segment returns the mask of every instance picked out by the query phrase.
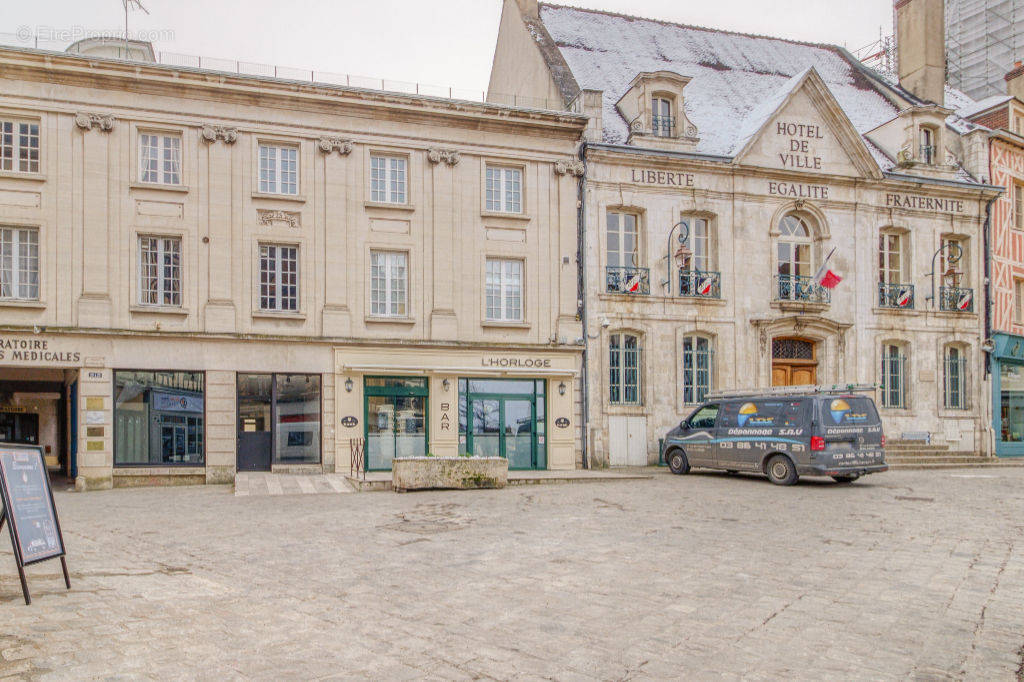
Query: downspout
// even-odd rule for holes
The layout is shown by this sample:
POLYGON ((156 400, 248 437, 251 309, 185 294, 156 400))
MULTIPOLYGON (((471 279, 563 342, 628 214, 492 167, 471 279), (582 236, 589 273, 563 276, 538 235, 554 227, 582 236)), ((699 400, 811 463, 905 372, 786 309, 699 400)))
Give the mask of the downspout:
MULTIPOLYGON (((990 246, 991 238, 991 214, 992 204, 999 197, 993 197, 986 202, 985 213, 985 220, 983 228, 983 246, 985 255, 984 266, 984 337, 982 341, 983 347, 992 336, 991 303, 991 250, 990 246)), ((990 364, 992 351, 986 349, 984 359, 984 371, 983 380, 988 378, 991 368, 990 364)))
POLYGON ((586 284, 586 244, 585 240, 586 230, 586 183, 588 170, 587 159, 587 143, 585 137, 580 145, 579 157, 583 164, 583 172, 579 179, 578 186, 577 215, 577 261, 578 275, 577 279, 578 305, 578 314, 581 322, 583 348, 581 372, 581 413, 582 418, 581 433, 582 465, 584 469, 589 469, 589 374, 588 369, 589 349, 586 284))

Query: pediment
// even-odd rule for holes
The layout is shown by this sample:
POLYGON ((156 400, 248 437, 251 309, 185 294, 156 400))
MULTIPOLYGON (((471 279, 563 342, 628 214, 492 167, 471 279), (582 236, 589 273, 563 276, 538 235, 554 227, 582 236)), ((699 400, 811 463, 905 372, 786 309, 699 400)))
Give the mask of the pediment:
POLYGON ((882 178, 881 171, 862 139, 816 71, 812 68, 792 79, 773 98, 754 110, 744 122, 740 147, 734 159, 735 164, 819 175, 882 178))

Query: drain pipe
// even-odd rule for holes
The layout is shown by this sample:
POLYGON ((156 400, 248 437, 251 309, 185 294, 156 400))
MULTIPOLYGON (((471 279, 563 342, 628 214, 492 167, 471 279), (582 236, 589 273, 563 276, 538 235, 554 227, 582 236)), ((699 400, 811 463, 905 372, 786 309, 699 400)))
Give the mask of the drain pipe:
MULTIPOLYGON (((998 198, 994 197, 986 202, 985 213, 985 220, 983 228, 983 246, 985 255, 984 266, 984 336, 981 346, 986 347, 992 335, 991 304, 991 251, 990 247, 991 239, 991 211, 993 202, 998 198)), ((986 349, 984 357, 984 373, 983 378, 987 379, 991 371, 991 359, 992 351, 986 349)))
POLYGON ((581 371, 581 436, 582 464, 584 469, 589 469, 589 373, 588 368, 589 348, 586 283, 586 183, 588 172, 587 152, 588 146, 585 137, 580 146, 579 157, 583 164, 583 172, 579 179, 578 186, 577 215, 577 266, 578 316, 581 322, 583 349, 581 371))

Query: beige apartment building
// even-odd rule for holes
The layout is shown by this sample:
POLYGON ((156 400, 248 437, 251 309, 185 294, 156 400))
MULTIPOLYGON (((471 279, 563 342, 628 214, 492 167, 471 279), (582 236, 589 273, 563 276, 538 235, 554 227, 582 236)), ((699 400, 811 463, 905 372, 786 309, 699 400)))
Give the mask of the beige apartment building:
POLYGON ((562 99, 568 108, 587 115, 584 243, 587 404, 584 415, 589 458, 597 465, 651 464, 658 459, 658 439, 693 411, 711 390, 814 384, 876 384, 875 397, 889 438, 926 439, 962 451, 991 452, 990 410, 986 387, 986 208, 1001 190, 987 184, 987 130, 958 118, 944 104, 941 32, 927 33, 942 2, 900 0, 901 22, 918 29, 901 35, 903 86, 883 80, 839 47, 741 34, 527 0, 505 0, 490 83, 491 91, 562 99), (844 279, 833 291, 820 286, 814 277, 831 252, 830 266, 844 279))
POLYGON ((580 370, 583 345, 577 271, 577 147, 586 124, 585 116, 146 63, 144 49, 129 62, 82 50, 67 53, 2 48, 0 57, 0 438, 43 445, 51 463, 85 489, 155 482, 228 482, 238 470, 349 471, 353 439, 366 438, 364 465, 387 470, 393 456, 466 452, 506 456, 512 468, 572 469, 580 458, 580 370))

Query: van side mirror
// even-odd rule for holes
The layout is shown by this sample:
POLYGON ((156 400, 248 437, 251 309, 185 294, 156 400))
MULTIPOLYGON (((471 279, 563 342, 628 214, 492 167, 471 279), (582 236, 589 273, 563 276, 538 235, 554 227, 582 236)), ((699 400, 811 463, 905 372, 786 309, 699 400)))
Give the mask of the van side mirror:
POLYGON ((689 429, 689 425, 687 421, 683 420, 679 425, 680 429, 684 431, 689 429))

